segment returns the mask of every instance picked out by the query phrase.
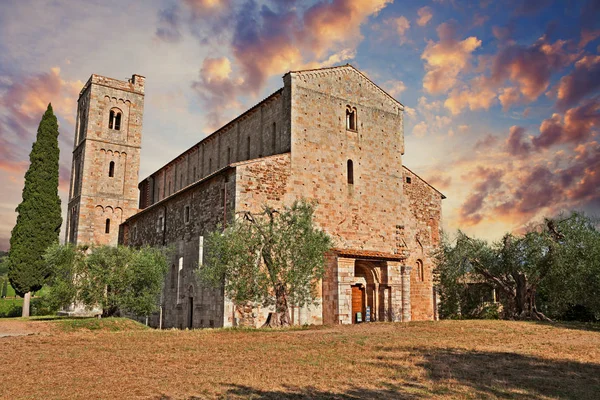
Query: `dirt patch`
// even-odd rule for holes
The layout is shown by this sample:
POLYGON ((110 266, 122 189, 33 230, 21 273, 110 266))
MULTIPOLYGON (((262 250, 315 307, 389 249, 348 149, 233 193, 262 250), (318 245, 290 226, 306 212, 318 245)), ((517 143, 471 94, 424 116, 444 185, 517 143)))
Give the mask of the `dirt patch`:
POLYGON ((54 331, 55 327, 46 321, 29 321, 17 319, 0 319, 0 338, 4 337, 23 336, 37 334, 48 334, 54 331))

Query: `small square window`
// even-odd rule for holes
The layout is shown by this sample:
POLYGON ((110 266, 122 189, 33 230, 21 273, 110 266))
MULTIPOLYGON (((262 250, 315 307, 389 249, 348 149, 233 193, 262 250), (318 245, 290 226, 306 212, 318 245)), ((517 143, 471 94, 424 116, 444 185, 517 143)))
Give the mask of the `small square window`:
POLYGON ((411 182, 412 184, 412 180, 411 177, 406 177, 406 183, 410 184, 411 182))

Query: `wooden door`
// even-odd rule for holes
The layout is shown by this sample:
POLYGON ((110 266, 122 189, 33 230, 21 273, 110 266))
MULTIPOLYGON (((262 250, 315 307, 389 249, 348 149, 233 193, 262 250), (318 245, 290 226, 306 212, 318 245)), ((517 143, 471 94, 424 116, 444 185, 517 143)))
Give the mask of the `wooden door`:
POLYGON ((364 321, 363 298, 363 290, 358 286, 352 286, 352 322, 356 324, 356 313, 361 311, 362 315, 362 320, 364 321))

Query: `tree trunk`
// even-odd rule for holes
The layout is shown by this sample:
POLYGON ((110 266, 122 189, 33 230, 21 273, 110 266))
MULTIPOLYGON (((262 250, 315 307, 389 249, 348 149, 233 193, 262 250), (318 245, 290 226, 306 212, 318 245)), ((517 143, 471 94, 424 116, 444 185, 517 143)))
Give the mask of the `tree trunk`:
POLYGON ((253 305, 249 302, 244 302, 246 303, 236 305, 235 308, 236 315, 239 316, 237 322, 238 326, 243 327, 255 327, 255 320, 253 310, 253 305))
POLYGON ((525 275, 520 273, 514 273, 513 277, 515 281, 515 314, 517 318, 522 318, 525 312, 528 308, 528 300, 527 279, 525 275))
POLYGON ((518 273, 513 275, 515 282, 515 290, 514 301, 508 303, 515 308, 508 314, 511 314, 514 319, 525 320, 552 321, 536 308, 535 301, 536 288, 528 282, 526 275, 518 273))
POLYGON ((30 315, 30 306, 31 292, 27 292, 24 296, 23 301, 22 313, 22 317, 29 317, 30 315))
POLYGON ((110 317, 120 317, 121 315, 120 310, 117 306, 113 305, 106 308, 103 308, 102 312, 101 317, 105 318, 110 317))
POLYGON ((271 328, 289 326, 290 322, 289 310, 287 300, 287 289, 285 284, 279 283, 275 285, 276 305, 276 312, 270 313, 263 327, 269 327, 271 328))

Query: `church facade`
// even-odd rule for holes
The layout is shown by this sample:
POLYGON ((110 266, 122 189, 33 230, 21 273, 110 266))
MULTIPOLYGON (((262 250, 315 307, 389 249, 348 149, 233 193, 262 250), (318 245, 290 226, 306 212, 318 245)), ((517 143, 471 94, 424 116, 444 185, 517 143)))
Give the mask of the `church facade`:
MULTIPOLYGON (((86 187, 85 178, 93 188, 71 192, 68 240, 74 242, 105 243, 131 245, 171 246, 174 250, 161 301, 163 327, 193 328, 231 326, 250 320, 256 327, 263 324, 270 310, 257 305, 253 310, 241 309, 226 298, 221 290, 198 285, 194 272, 202 262, 205 236, 238 212, 259 212, 264 204, 277 208, 303 198, 316 200, 315 223, 333 238, 335 246, 327 255, 327 272, 319 287, 318 306, 292 308, 292 319, 295 324, 351 324, 368 315, 371 321, 436 320, 436 299, 433 281, 431 251, 439 244, 442 194, 402 164, 404 149, 403 120, 404 107, 354 67, 346 66, 290 72, 283 76, 283 87, 169 162, 139 183, 139 209, 132 210, 129 195, 137 178, 143 104, 143 78, 135 74, 129 82, 113 81, 108 85, 98 86, 97 103, 79 101, 79 114, 95 116, 87 135, 103 136, 102 145, 86 145, 86 140, 76 137, 72 186, 86 187), (122 191, 122 197, 106 197, 114 188, 122 191), (76 160, 83 160, 82 173, 76 171, 76 160), (118 236, 111 228, 120 224, 118 236)), ((109 80, 95 75, 90 79, 93 96, 94 80, 109 80)))

